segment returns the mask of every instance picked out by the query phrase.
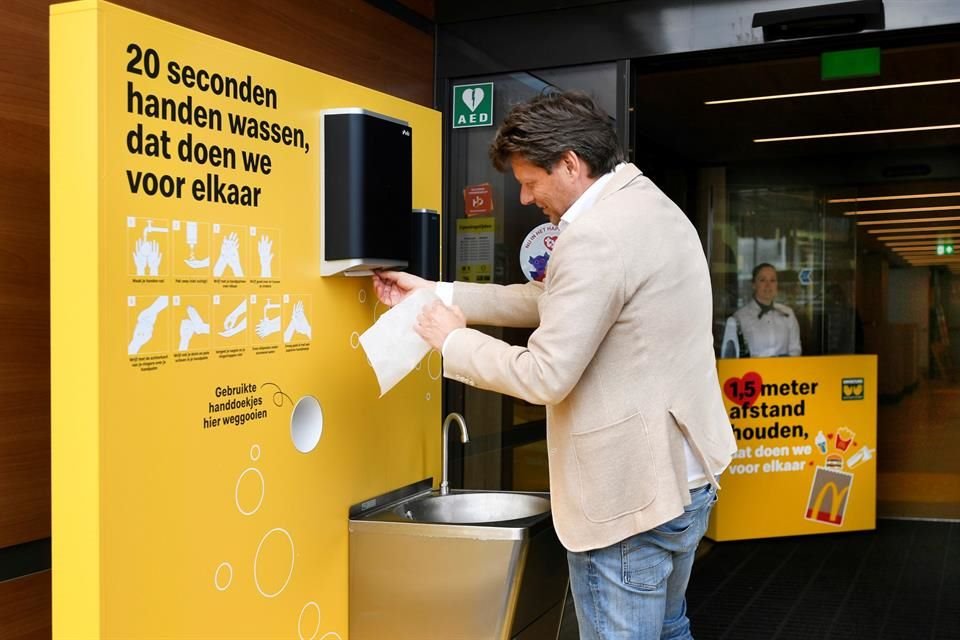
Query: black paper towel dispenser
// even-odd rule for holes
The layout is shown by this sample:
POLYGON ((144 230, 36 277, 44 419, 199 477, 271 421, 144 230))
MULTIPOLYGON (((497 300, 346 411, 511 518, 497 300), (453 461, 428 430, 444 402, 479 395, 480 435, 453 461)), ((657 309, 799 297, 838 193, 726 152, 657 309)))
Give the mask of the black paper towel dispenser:
POLYGON ((322 168, 321 185, 321 275, 366 275, 376 268, 402 268, 408 265, 410 250, 412 195, 412 129, 406 122, 359 108, 327 110, 321 113, 322 168))

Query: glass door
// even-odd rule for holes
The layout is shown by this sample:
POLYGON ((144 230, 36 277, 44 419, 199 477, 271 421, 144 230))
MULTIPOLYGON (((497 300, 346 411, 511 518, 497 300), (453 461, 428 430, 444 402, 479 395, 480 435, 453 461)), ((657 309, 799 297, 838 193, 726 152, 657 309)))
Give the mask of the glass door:
MULTIPOLYGON (((492 122, 487 126, 454 126, 481 123, 482 118, 456 118, 461 105, 454 105, 447 119, 446 177, 444 279, 505 284, 523 283, 537 276, 539 256, 524 250, 525 240, 549 221, 537 207, 520 205, 519 187, 512 174, 501 174, 494 169, 487 153, 496 128, 513 105, 545 92, 560 90, 580 90, 592 95, 614 119, 625 110, 618 107, 618 85, 622 96, 622 67, 615 62, 574 67, 460 79, 450 82, 447 105, 458 99, 466 102, 468 109, 492 94, 492 122), (464 97, 464 87, 469 87, 469 93, 464 97)), ((462 486, 473 489, 548 491, 545 408, 514 398, 445 380, 445 411, 460 411, 465 416, 472 439, 465 447, 451 438, 450 452, 463 451, 458 470, 455 457, 451 463, 451 478, 462 477, 462 486)), ((475 327, 513 345, 525 345, 531 330, 491 327, 475 327)))

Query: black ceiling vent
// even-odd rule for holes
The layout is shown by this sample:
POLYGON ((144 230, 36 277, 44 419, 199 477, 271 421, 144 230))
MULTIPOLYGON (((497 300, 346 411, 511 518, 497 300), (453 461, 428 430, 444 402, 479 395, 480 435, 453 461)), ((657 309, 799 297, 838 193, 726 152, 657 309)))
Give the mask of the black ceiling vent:
POLYGON ((752 24, 754 28, 761 27, 763 31, 764 41, 768 41, 859 32, 868 29, 884 29, 884 9, 882 0, 859 0, 861 1, 846 2, 783 10, 755 13, 752 24))

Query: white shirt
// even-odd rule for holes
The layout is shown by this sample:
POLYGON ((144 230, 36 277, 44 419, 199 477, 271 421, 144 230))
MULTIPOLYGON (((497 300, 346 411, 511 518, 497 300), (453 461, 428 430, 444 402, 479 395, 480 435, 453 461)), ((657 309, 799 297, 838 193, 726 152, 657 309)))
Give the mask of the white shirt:
POLYGON ((558 223, 558 228, 561 233, 565 229, 570 225, 584 212, 592 208, 600 196, 603 190, 606 185, 616 172, 626 166, 626 163, 620 163, 610 172, 602 176, 592 183, 578 198, 561 217, 558 223))
POLYGON ((801 356, 801 347, 798 322, 791 308, 785 305, 774 303, 774 309, 765 313, 760 317, 761 309, 756 300, 752 300, 734 313, 752 357, 801 356))
MULTIPOLYGON (((615 167, 613 171, 603 175, 591 184, 568 209, 561 217, 557 225, 560 233, 576 221, 581 214, 594 206, 606 185, 616 172, 627 164, 621 163, 615 167)), ((688 486, 692 489, 708 483, 705 471, 684 438, 684 445, 687 468, 688 486)), ((452 304, 453 294, 453 283, 437 282, 435 291, 439 298, 447 305, 452 304)), ((441 352, 442 354, 451 336, 460 329, 456 329, 449 334, 445 340, 441 352)))

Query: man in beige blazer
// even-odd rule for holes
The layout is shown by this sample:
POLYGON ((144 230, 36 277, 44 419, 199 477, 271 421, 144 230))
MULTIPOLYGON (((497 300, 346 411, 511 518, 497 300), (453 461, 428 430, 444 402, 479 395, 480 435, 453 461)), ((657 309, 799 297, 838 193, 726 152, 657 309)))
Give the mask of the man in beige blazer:
POLYGON ((717 479, 737 449, 721 395, 712 342, 712 294, 707 264, 696 231, 681 210, 633 165, 625 164, 608 117, 587 95, 571 92, 544 95, 514 107, 497 133, 490 152, 495 166, 502 171, 509 167, 521 186, 521 203, 537 205, 561 231, 549 261, 544 282, 513 285, 429 282, 401 272, 379 272, 374 283, 380 300, 394 305, 415 289, 433 286, 445 302, 424 308, 416 329, 429 344, 443 351, 445 377, 546 406, 551 498, 556 531, 567 550, 581 640, 691 638, 684 596, 695 553, 718 489, 717 479), (526 345, 511 345, 467 327, 466 323, 535 328, 526 345))

